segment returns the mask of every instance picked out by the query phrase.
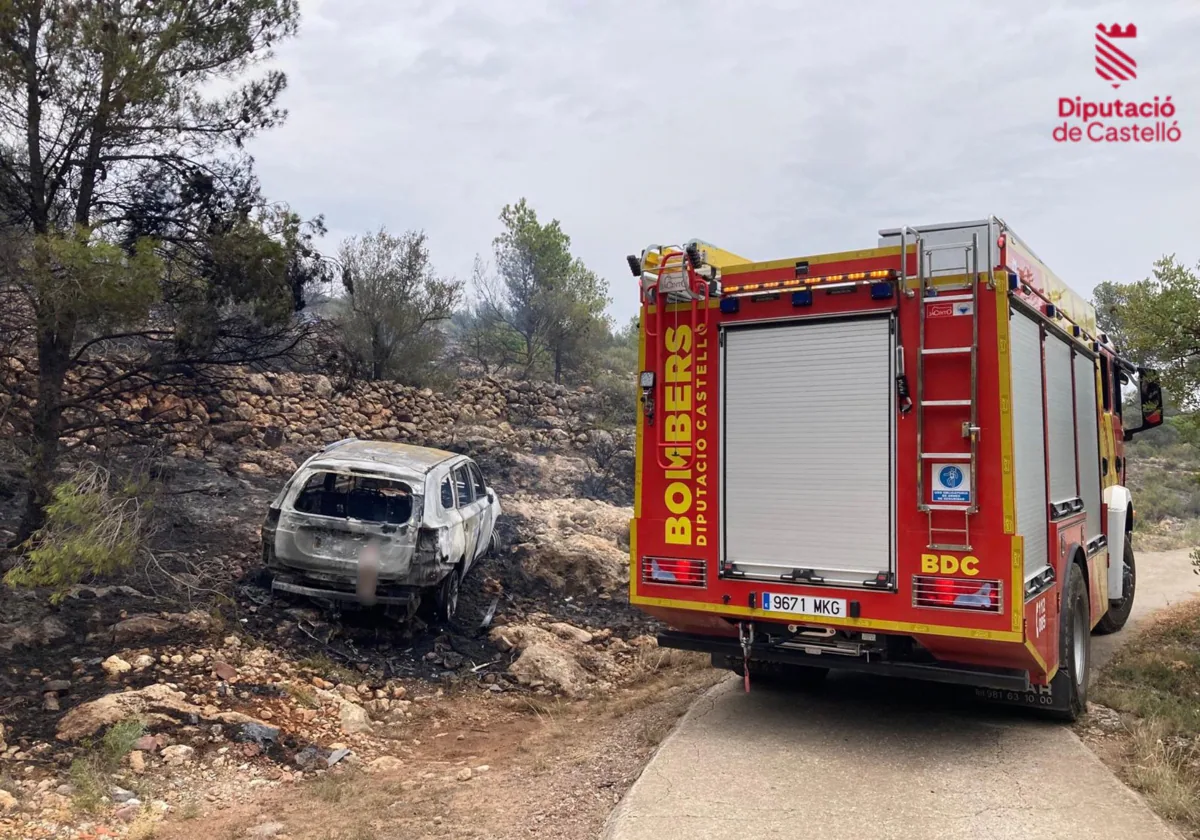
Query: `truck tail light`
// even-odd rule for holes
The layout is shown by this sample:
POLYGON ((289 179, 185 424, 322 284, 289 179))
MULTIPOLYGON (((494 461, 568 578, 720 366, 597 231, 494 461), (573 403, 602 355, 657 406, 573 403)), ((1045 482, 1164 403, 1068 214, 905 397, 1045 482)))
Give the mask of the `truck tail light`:
POLYGON ((1000 613, 1003 607, 1002 581, 992 579, 986 580, 924 575, 914 575, 913 580, 913 605, 921 607, 1000 613))
POLYGON ((641 578, 643 582, 659 584, 699 587, 706 587, 706 566, 703 560, 653 557, 646 556, 642 558, 641 578))

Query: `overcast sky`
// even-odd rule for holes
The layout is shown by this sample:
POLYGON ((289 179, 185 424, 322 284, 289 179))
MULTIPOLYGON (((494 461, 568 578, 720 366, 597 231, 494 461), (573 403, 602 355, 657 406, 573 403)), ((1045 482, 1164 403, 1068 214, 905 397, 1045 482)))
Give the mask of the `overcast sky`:
POLYGON ((577 255, 610 282, 614 316, 622 323, 636 311, 636 287, 623 258, 649 244, 700 238, 753 259, 767 260, 875 246, 878 228, 1000 216, 1066 281, 1085 294, 1099 281, 1144 278, 1155 258, 1171 251, 1194 266, 1200 250, 1200 1, 1082 2, 782 2, 679 0, 302 0, 301 35, 278 50, 278 62, 289 74, 288 122, 252 145, 267 192, 307 215, 326 214, 330 252, 343 236, 379 227, 426 230, 439 269, 468 279, 475 254, 489 256, 501 206, 526 196, 543 219, 560 219, 577 255), (1151 99, 1171 95, 1183 140, 1173 144, 1055 143, 1058 97, 1151 99), (1138 78, 1115 90, 1094 72, 1094 27, 1101 22, 1137 23, 1138 38, 1123 44, 1138 63, 1138 78))

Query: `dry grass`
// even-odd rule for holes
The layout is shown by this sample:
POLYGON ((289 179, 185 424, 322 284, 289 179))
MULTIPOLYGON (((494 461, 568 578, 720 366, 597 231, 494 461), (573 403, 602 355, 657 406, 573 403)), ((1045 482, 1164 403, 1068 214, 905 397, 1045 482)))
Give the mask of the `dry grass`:
POLYGON ((1194 548, 1200 546, 1200 519, 1169 519, 1147 523, 1139 522, 1134 534, 1134 548, 1139 551, 1166 551, 1184 548, 1194 548))
POLYGON ((357 774, 345 772, 338 773, 328 773, 310 784, 310 791, 313 796, 323 802, 330 804, 339 804, 347 801, 356 795, 356 788, 360 787, 362 783, 356 785, 357 774))
POLYGON ((319 653, 300 660, 296 665, 302 670, 306 670, 317 676, 334 683, 345 683, 353 685, 361 681, 363 676, 339 664, 325 654, 319 653))
POLYGON ((1194 832, 1200 832, 1200 598, 1167 609, 1120 650, 1098 680, 1093 693, 1093 700, 1126 714, 1126 731, 1122 733, 1124 761, 1117 769, 1132 786, 1143 792, 1158 814, 1182 824, 1194 832))
POLYGON ((1145 793, 1156 811, 1166 818, 1181 822, 1194 828, 1200 825, 1200 787, 1197 783, 1197 762, 1200 758, 1196 742, 1168 734, 1162 724, 1155 722, 1139 722, 1133 726, 1131 733, 1132 760, 1127 771, 1131 784, 1145 793))
POLYGON ((309 686, 298 683, 289 683, 281 685, 283 690, 294 702, 305 708, 315 709, 319 706, 314 689, 309 686))
POLYGON ((112 776, 146 729, 141 720, 128 719, 117 723, 109 728, 99 742, 88 745, 87 751, 72 762, 69 773, 74 792, 74 803, 77 809, 86 813, 93 813, 101 809, 112 785, 112 776))
POLYGON ((146 813, 141 813, 130 825, 125 840, 154 840, 158 834, 159 823, 153 817, 146 813))

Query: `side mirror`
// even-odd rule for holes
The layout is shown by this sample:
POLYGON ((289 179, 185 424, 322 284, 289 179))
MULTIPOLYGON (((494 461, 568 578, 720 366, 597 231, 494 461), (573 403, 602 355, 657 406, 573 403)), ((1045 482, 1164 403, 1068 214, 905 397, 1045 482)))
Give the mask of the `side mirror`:
POLYGON ((1160 426, 1163 421, 1163 405, 1161 387, 1154 372, 1142 369, 1139 372, 1138 390, 1140 405, 1141 425, 1136 428, 1124 430, 1123 439, 1129 441, 1136 434, 1160 426))
POLYGON ((486 492, 489 503, 495 503, 495 494, 493 490, 489 487, 486 492))

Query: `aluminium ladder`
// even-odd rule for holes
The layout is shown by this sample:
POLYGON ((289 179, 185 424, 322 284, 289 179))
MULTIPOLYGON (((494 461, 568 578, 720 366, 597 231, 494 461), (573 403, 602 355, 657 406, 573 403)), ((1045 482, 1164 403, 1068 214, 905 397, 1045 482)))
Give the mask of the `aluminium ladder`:
POLYGON ((970 241, 944 244, 926 245, 923 237, 917 237, 918 273, 919 340, 917 358, 916 406, 917 438, 917 507, 928 515, 928 548, 937 550, 970 551, 970 517, 978 511, 977 487, 978 421, 978 350, 979 328, 979 233, 973 233, 970 241), (927 347, 927 338, 932 326, 928 322, 927 307, 932 304, 964 304, 969 302, 971 309, 971 345, 927 347), (968 464, 970 498, 968 503, 928 502, 925 497, 925 464, 939 461, 968 464), (927 364, 937 365, 938 358, 959 357, 970 355, 970 374, 967 393, 952 399, 926 399, 925 377, 927 364), (959 413, 968 408, 969 419, 961 423, 962 437, 968 443, 965 450, 939 452, 925 451, 926 411, 959 413), (949 294, 940 293, 933 276, 933 255, 938 252, 961 253, 964 283, 941 287, 950 290, 949 294), (935 515, 954 512, 962 516, 962 527, 934 526, 935 515))

